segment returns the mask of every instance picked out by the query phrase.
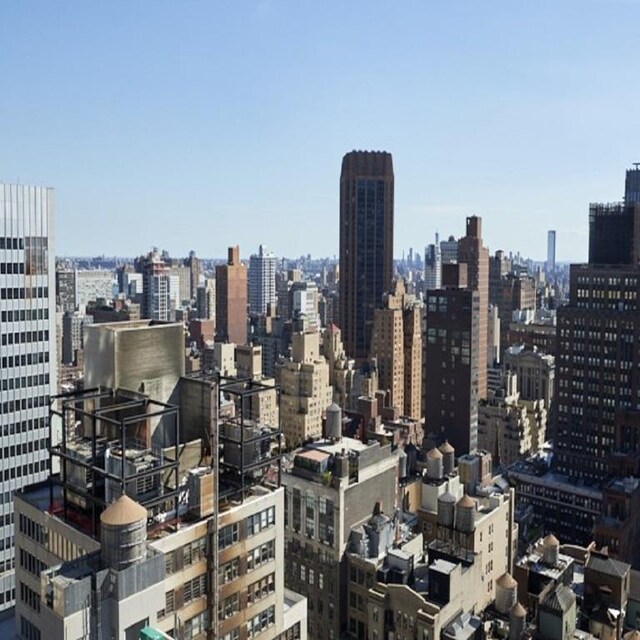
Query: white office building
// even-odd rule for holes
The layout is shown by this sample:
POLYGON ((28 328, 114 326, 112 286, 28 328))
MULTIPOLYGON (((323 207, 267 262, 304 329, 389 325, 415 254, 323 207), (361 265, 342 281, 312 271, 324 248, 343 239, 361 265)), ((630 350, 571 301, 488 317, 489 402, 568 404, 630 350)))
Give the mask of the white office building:
POLYGON ((269 303, 275 310, 276 300, 276 280, 277 258, 273 253, 268 253, 265 246, 260 245, 258 254, 251 255, 249 263, 248 285, 250 314, 262 315, 266 313, 269 303))
POLYGON ((56 371, 55 302, 54 202, 53 189, 0 183, 0 488, 0 612, 12 606, 15 598, 14 567, 17 560, 14 553, 13 492, 48 477, 48 416, 49 398, 57 389, 56 371))

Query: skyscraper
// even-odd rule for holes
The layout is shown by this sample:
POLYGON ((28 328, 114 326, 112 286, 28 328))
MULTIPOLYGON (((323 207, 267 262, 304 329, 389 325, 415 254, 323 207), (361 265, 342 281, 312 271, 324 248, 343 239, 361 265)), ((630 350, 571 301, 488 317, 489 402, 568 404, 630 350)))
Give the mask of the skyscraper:
POLYGON ((589 210, 589 264, 608 265, 638 265, 640 260, 640 203, 628 202, 619 203, 591 203, 589 210))
POLYGON ((478 330, 479 347, 478 358, 478 398, 485 398, 487 394, 487 365, 488 343, 489 285, 489 253, 482 241, 482 218, 475 216, 471 216, 466 219, 466 235, 458 240, 458 262, 467 264, 467 288, 478 292, 479 311, 478 330))
POLYGON ((367 359, 369 353, 375 309, 381 306, 384 292, 390 290, 393 276, 393 231, 394 177, 391 153, 384 152, 352 151, 343 157, 340 184, 340 322, 346 351, 349 356, 361 360, 367 359))
POLYGON ((266 313, 268 305, 272 305, 275 310, 276 302, 276 281, 277 257, 272 253, 266 252, 266 247, 260 244, 258 254, 251 255, 249 263, 249 305, 251 314, 262 315, 266 313))
POLYGON ((432 289, 439 289, 441 285, 442 257, 438 232, 435 236, 435 243, 427 246, 425 250, 424 278, 425 282, 425 287, 427 290, 432 289))
POLYGON ((139 258, 136 262, 137 268, 141 271, 143 278, 143 292, 141 314, 144 319, 168 321, 173 317, 171 301, 171 277, 169 268, 156 249, 144 257, 139 258))
POLYGON ((556 251, 556 230, 549 230, 547 240, 547 253, 546 270, 547 274, 551 274, 555 271, 556 251))
MULTIPOLYGON (((460 455, 476 450, 478 434, 479 366, 480 356, 484 355, 485 368, 487 355, 486 343, 482 355, 479 341, 481 309, 479 292, 466 287, 467 264, 447 265, 443 274, 443 289, 427 291, 426 338, 424 349, 425 434, 437 445, 447 439, 460 455)), ((486 369, 484 377, 486 385, 486 369)))
POLYGON ((241 345, 246 343, 247 339, 247 267, 240 262, 238 245, 228 249, 228 264, 216 266, 216 341, 227 342, 241 345))
POLYGON ((0 283, 0 452, 0 477, 2 484, 0 495, 0 613, 14 603, 14 528, 12 493, 27 485, 42 481, 48 474, 48 415, 50 394, 56 394, 55 283, 54 217, 54 198, 53 189, 21 185, 0 184, 0 283))

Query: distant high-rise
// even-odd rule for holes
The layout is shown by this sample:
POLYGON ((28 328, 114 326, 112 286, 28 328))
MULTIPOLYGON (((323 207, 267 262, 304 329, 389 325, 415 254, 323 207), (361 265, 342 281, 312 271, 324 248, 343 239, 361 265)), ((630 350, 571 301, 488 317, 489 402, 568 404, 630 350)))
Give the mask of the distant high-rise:
POLYGON ((200 283, 201 271, 201 266, 199 258, 197 258, 195 251, 190 251, 188 257, 185 261, 185 266, 189 267, 190 296, 192 300, 197 298, 197 289, 200 283))
POLYGON ((139 258, 135 263, 142 274, 143 284, 143 292, 141 312, 142 318, 151 320, 166 321, 173 319, 175 308, 175 302, 172 310, 171 293, 171 277, 169 268, 156 249, 144 257, 139 258))
POLYGON ((247 267, 240 262, 239 246, 228 248, 228 264, 216 266, 216 341, 227 342, 241 345, 247 343, 247 267))
POLYGON ((424 278, 425 282, 425 287, 427 290, 432 289, 437 289, 441 287, 442 256, 438 233, 435 234, 435 243, 427 246, 425 250, 424 278))
POLYGON ((556 230, 549 230, 547 238, 547 253, 546 270, 547 274, 551 274, 555 271, 556 255, 556 230))
POLYGON ((391 153, 382 152, 352 151, 343 157, 340 181, 340 322, 346 352, 351 357, 361 360, 368 358, 373 327, 374 310, 381 306, 383 293, 391 288, 393 273, 393 234, 394 178, 391 153))
POLYGON ((54 196, 53 189, 21 185, 0 184, 0 285, 0 361, 0 450, 5 453, 1 456, 0 527, 0 613, 14 604, 14 538, 13 493, 28 485, 42 481, 47 476, 49 436, 48 420, 50 396, 57 392, 55 301, 54 196))
POLYGON ((458 242, 454 236, 449 236, 449 238, 440 242, 440 246, 441 258, 442 264, 455 263, 458 261, 458 242))
POLYGON ((251 314, 260 315, 264 315, 267 311, 268 305, 272 305, 275 309, 276 301, 276 283, 277 257, 272 253, 266 252, 266 247, 260 245, 258 254, 251 255, 249 263, 249 305, 251 314))
POLYGON ((76 271, 72 269, 56 269, 56 303, 57 311, 63 312, 73 312, 76 307, 76 271))
POLYGON ((589 264, 596 265, 638 265, 640 258, 640 203, 630 202, 619 203, 590 203, 589 220, 589 264))
POLYGON ((634 168, 626 171, 625 188, 625 195, 624 199, 626 203, 640 203, 640 163, 634 163, 634 168))
POLYGON ((479 347, 478 356, 478 398, 486 398, 487 389, 488 322, 489 306, 489 253, 482 241, 482 218, 475 216, 466 218, 466 235, 458 240, 458 262, 467 264, 467 288, 478 292, 479 311, 478 330, 479 347))

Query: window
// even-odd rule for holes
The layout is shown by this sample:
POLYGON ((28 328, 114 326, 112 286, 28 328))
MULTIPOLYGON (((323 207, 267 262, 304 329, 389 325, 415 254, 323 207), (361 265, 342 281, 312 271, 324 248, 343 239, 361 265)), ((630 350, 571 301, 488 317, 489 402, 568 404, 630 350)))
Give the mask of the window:
POLYGON ((262 530, 272 526, 275 524, 275 507, 269 507, 269 508, 258 513, 252 515, 247 518, 247 535, 251 536, 256 534, 262 530))
POLYGON ((186 604, 205 595, 207 591, 207 584, 206 575, 204 574, 191 579, 184 584, 183 591, 183 604, 186 604))
POLYGON ((221 584, 225 584, 235 579, 239 576, 239 556, 230 561, 221 565, 219 568, 219 580, 221 584))
POLYGON ((235 593, 218 603, 218 620, 223 621, 237 614, 240 609, 240 604, 239 593, 235 593))
POLYGON ((251 550, 250 550, 247 556, 247 571, 251 571, 267 562, 273 560, 275 556, 275 542, 272 540, 251 550))
POLYGON ((209 627, 209 621, 208 610, 206 610, 192 618, 185 623, 183 635, 184 640, 191 640, 197 637, 202 633, 206 633, 209 627))
POLYGON ((249 604, 253 604, 275 592, 275 574, 273 573, 250 585, 249 586, 247 591, 249 604))
POLYGON ((219 550, 224 549, 239 541, 239 528, 238 523, 234 523, 224 527, 219 531, 218 544, 219 550))
POLYGON ((202 537, 186 545, 183 550, 184 558, 184 565, 185 567, 197 562, 202 559, 206 558, 206 537, 202 537))
POLYGON ((247 634, 248 638, 253 638, 275 623, 275 606, 271 606, 247 621, 247 634))

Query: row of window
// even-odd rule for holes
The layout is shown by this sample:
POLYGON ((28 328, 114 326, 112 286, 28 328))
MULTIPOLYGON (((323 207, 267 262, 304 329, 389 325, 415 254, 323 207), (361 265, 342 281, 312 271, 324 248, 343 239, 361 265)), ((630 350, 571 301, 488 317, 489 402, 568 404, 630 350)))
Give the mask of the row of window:
POLYGON ((248 604, 253 604, 267 597, 275 592, 275 573, 272 573, 248 586, 247 593, 248 604))
POLYGON ((21 637, 25 640, 41 640, 41 634, 39 629, 32 623, 27 619, 22 616, 20 617, 21 623, 21 637))
POLYGON ((20 250, 24 249, 24 238, 8 237, 0 237, 0 249, 11 249, 20 250))
POLYGON ((46 374, 41 374, 37 375, 16 377, 2 380, 2 391, 33 387, 36 386, 48 385, 50 381, 50 377, 48 373, 46 374))
POLYGON ((258 513, 252 515, 247 518, 247 536, 251 536, 256 534, 265 529, 275 525, 275 507, 273 506, 258 513))
POLYGON ((19 532, 24 535, 25 535, 36 542, 41 545, 45 544, 45 531, 41 524, 34 521, 22 514, 20 514, 19 521, 19 532))
POLYGON ((247 571, 251 571, 268 562, 272 561, 275 557, 275 540, 271 540, 249 551, 247 558, 247 571))
POLYGON ((44 298, 48 298, 49 295, 48 286, 40 286, 38 287, 4 287, 0 288, 0 300, 27 299, 44 298))
POLYGON ((165 595, 165 608, 158 612, 158 618, 162 618, 171 613, 206 595, 208 590, 206 574, 202 574, 184 583, 181 589, 168 591, 165 595))
POLYGON ((33 440, 15 445, 7 446, 2 449, 3 459, 6 460, 17 455, 21 455, 48 448, 48 441, 45 437, 38 440, 33 440))
POLYGON ((187 544, 183 547, 172 551, 165 554, 165 572, 168 576, 176 571, 189 566, 199 561, 207 556, 207 538, 204 536, 187 544))
POLYGON ((1 342, 2 346, 17 344, 22 344, 36 342, 49 341, 49 330, 35 330, 33 331, 27 331, 1 334, 1 342))
POLYGON ((24 275, 25 270, 25 266, 24 262, 0 262, 0 274, 7 274, 24 275))
POLYGON ((275 606, 271 606, 247 621, 247 637, 250 639, 255 637, 269 627, 275 624, 275 606))
POLYGON ((1 312, 0 319, 4 322, 33 321, 38 320, 48 320, 49 316, 49 308, 40 308, 38 309, 29 309, 5 310, 1 312))
POLYGON ((4 436, 25 433, 32 433, 34 430, 47 428, 47 418, 42 417, 40 418, 24 420, 17 422, 10 422, 9 424, 2 427, 2 435, 4 436))
POLYGON ((20 583, 20 600, 24 603, 30 608, 37 612, 40 612, 40 594, 35 592, 26 585, 24 583, 20 583))
POLYGON ((3 369, 21 366, 26 366, 34 364, 39 364, 48 363, 50 359, 50 355, 48 351, 44 352, 41 352, 25 354, 21 354, 13 356, 4 356, 1 360, 1 365, 3 369))
POLYGON ((49 395, 44 396, 38 396, 3 402, 0 406, 0 415, 11 413, 22 410, 23 411, 30 409, 49 406, 49 395))
POLYGON ((25 570, 39 579, 40 579, 40 573, 47 568, 46 564, 25 550, 21 548, 19 556, 20 566, 25 570))
POLYGON ((48 466, 48 460, 44 459, 43 460, 30 463, 4 470, 3 476, 3 480, 6 481, 24 476, 35 474, 47 470, 48 466))

